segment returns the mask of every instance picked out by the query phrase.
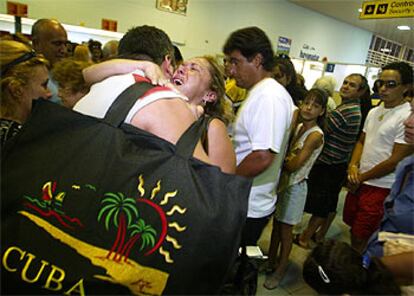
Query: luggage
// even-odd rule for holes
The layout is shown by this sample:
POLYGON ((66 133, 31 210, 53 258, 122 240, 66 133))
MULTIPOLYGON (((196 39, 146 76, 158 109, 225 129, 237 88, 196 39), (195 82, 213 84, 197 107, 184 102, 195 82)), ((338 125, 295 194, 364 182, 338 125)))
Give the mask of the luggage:
POLYGON ((246 253, 246 247, 244 246, 241 253, 237 258, 235 262, 232 266, 231 271, 228 276, 225 284, 223 288, 220 293, 222 295, 241 295, 252 296, 256 295, 258 278, 258 269, 257 262, 253 258, 249 258, 246 253))
POLYGON ((204 163, 191 156, 205 124, 202 119, 193 124, 175 145, 123 122, 131 106, 150 86, 136 83, 122 93, 102 120, 83 115, 44 100, 35 101, 32 114, 18 135, 7 143, 2 152, 1 198, 2 202, 1 212, 2 294, 146 294, 217 294, 237 254, 247 211, 247 203, 251 182, 241 177, 222 173, 218 168, 204 163))

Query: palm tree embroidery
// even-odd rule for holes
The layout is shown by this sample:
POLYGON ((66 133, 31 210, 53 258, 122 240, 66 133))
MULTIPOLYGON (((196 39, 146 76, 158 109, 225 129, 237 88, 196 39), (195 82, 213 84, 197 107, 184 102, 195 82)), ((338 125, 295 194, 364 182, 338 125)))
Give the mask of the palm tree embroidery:
POLYGON ((133 246, 141 238, 142 243, 140 250, 142 251, 147 245, 154 246, 156 231, 150 225, 146 225, 145 221, 139 217, 139 213, 134 198, 127 197, 122 193, 106 193, 104 198, 101 203, 102 207, 98 215, 98 221, 104 218, 105 227, 107 231, 109 229, 111 221, 116 228, 117 226, 117 233, 116 238, 106 258, 110 260, 113 253, 112 260, 120 262, 123 256, 126 263, 133 246), (131 234, 127 242, 127 230, 131 230, 131 234))
POLYGON ((145 247, 149 245, 152 247, 155 245, 155 241, 156 231, 152 226, 146 225, 144 219, 138 218, 137 222, 128 228, 132 230, 130 239, 128 241, 125 245, 120 255, 119 260, 124 256, 125 256, 124 262, 126 262, 129 256, 131 250, 135 243, 141 238, 142 243, 139 250, 142 251, 145 247))

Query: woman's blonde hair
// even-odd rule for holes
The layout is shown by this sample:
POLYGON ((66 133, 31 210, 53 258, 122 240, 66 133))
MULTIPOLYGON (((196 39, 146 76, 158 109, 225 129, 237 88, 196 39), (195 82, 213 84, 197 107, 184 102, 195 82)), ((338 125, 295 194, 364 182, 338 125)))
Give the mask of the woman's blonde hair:
POLYGON ((8 116, 13 115, 19 103, 18 98, 10 92, 10 86, 25 86, 33 77, 33 68, 40 65, 49 67, 48 61, 42 56, 36 55, 30 47, 20 42, 12 40, 0 40, 0 58, 1 80, 1 98, 0 105, 2 110, 0 114, 8 116))
POLYGON ((214 57, 206 55, 201 57, 207 61, 209 65, 209 71, 211 78, 210 89, 215 92, 217 96, 217 100, 213 102, 207 102, 204 108, 206 114, 211 115, 209 116, 217 117, 223 121, 226 125, 233 121, 234 117, 234 114, 232 110, 231 103, 225 97, 225 82, 223 74, 225 70, 219 65, 214 57))
POLYGON ((72 58, 66 58, 55 64, 52 71, 52 75, 53 79, 57 82, 60 88, 69 88, 71 92, 75 93, 83 91, 88 90, 89 86, 85 82, 82 73, 83 70, 93 64, 92 62, 83 61, 72 58))
POLYGON ((80 44, 82 45, 77 45, 74 50, 73 57, 75 60, 87 62, 91 62, 92 60, 92 55, 87 45, 80 44))

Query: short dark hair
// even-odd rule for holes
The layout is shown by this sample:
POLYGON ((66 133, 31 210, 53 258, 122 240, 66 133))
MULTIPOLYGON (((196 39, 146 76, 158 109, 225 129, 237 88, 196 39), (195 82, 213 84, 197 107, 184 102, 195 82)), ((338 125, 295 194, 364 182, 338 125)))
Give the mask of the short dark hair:
POLYGON ((173 45, 174 51, 175 63, 176 61, 177 65, 180 63, 182 63, 184 59, 180 50, 176 45, 173 45))
POLYGON ((354 295, 400 295, 401 292, 399 287, 394 280, 392 274, 378 258, 372 257, 369 266, 363 266, 363 257, 347 243, 338 241, 329 240, 320 244, 314 249, 311 252, 305 261, 303 267, 303 277, 306 283, 320 294, 327 295, 349 294, 354 295))
POLYGON ((272 71, 274 65, 272 44, 267 36, 264 31, 257 27, 249 27, 240 29, 232 33, 227 40, 223 48, 223 53, 228 54, 236 50, 239 50, 243 56, 250 60, 257 54, 261 54, 263 58, 263 68, 268 71, 272 71))
POLYGON ((382 68, 382 71, 389 70, 394 70, 399 72, 401 79, 401 83, 404 84, 409 84, 413 83, 413 69, 408 63, 404 62, 394 62, 387 65, 382 68))
POLYGON ((317 123, 320 128, 324 129, 324 124, 327 112, 327 104, 329 96, 329 95, 324 89, 318 88, 311 88, 306 94, 304 98, 304 100, 307 98, 312 98, 316 101, 315 102, 322 106, 325 112, 317 118, 317 123))
POLYGON ((357 73, 353 73, 347 76, 356 76, 360 78, 361 80, 360 87, 359 85, 359 90, 363 90, 365 93, 368 89, 369 92, 369 86, 367 78, 361 74, 357 73))
POLYGON ((171 40, 165 32, 155 27, 144 25, 145 26, 132 27, 123 37, 119 43, 118 52, 119 56, 125 58, 136 59, 142 56, 148 56, 154 63, 161 65, 166 55, 169 55, 174 63, 174 49, 171 40))

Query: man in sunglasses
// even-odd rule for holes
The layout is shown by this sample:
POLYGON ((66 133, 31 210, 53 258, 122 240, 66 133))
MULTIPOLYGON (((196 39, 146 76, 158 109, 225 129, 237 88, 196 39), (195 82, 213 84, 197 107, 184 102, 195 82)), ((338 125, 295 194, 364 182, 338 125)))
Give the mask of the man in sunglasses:
POLYGON ((404 122, 410 113, 410 105, 405 99, 405 94, 410 88, 413 82, 413 69, 405 62, 396 62, 383 67, 380 78, 377 82, 379 89, 379 94, 383 104, 371 110, 367 117, 361 136, 355 147, 348 168, 348 180, 351 191, 346 198, 344 209, 344 222, 351 226, 351 244, 357 251, 363 251, 370 236, 379 226, 383 213, 383 202, 390 192, 390 188, 395 180, 395 168, 400 161, 414 151, 404 138, 404 122))

